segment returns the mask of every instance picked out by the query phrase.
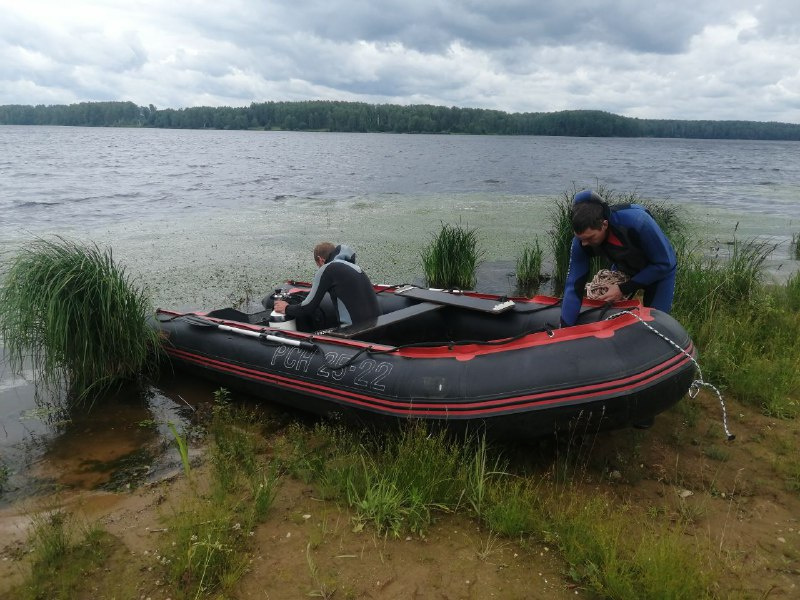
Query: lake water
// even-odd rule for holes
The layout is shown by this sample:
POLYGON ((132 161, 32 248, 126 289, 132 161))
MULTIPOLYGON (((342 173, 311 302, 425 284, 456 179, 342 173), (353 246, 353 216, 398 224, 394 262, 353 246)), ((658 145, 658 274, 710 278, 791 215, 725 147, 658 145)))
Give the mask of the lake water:
POLYGON ((602 184, 618 192, 637 192, 641 197, 683 205, 702 236, 730 239, 738 221, 738 236, 769 236, 781 245, 775 260, 784 262, 792 235, 800 231, 800 144, 793 142, 482 136, 456 136, 42 127, 0 127, 0 252, 8 253, 33 237, 59 234, 112 246, 118 260, 147 284, 156 303, 209 306, 237 294, 268 288, 290 276, 311 276, 314 267, 308 251, 320 238, 347 242, 357 249, 360 262, 375 280, 401 282, 419 277, 418 252, 443 222, 460 222, 479 228, 488 262, 513 261, 521 244, 548 231, 550 204, 565 191, 602 184))
MULTIPOLYGON (((789 241, 800 232, 800 144, 793 142, 480 136, 455 136, 40 127, 0 126, 0 261, 12 256, 21 245, 37 237, 60 235, 113 248, 115 258, 145 287, 157 306, 207 308, 262 295, 287 278, 312 278, 311 247, 322 239, 351 244, 374 282, 400 283, 420 280, 419 252, 444 221, 478 228, 488 267, 479 272, 479 289, 504 293, 513 289, 513 261, 521 245, 538 235, 544 247, 553 202, 565 192, 601 184, 618 192, 637 192, 641 197, 680 205, 701 239, 729 241, 735 233, 741 238, 763 236, 779 244, 769 266, 779 278, 799 268, 789 257, 789 241)), ((116 422, 67 427, 47 424, 33 414, 33 393, 26 381, 12 378, 5 365, 0 365, 0 460, 11 467, 18 490, 32 479, 21 477, 65 447, 75 455, 88 452, 71 445, 87 430, 125 432, 120 448, 136 447, 146 435, 133 422, 180 420, 180 409, 211 394, 206 387, 188 391, 188 383, 150 391, 145 399, 120 399, 113 412, 121 416, 116 422)))

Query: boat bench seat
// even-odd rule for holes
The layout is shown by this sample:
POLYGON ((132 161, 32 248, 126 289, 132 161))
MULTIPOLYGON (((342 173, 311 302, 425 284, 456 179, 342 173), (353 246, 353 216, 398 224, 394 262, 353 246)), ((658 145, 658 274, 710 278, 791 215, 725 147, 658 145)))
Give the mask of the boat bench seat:
POLYGON ((419 288, 411 284, 394 290, 396 295, 439 304, 453 306, 465 309, 494 314, 498 314, 514 308, 515 302, 505 299, 500 300, 481 298, 460 293, 441 290, 419 288))
POLYGON ((409 319, 416 316, 434 311, 443 308, 444 304, 438 304, 430 302, 422 302, 392 312, 381 315, 374 319, 326 331, 324 333, 328 335, 349 339, 359 336, 371 331, 409 319))

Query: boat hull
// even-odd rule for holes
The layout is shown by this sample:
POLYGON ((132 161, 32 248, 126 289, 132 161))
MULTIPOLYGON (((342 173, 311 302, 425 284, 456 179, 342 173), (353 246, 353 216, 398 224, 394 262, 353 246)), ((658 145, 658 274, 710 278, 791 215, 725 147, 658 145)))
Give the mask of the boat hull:
MULTIPOLYGON (((279 332, 251 321, 255 318, 247 315, 240 320, 195 313, 193 317, 163 310, 154 322, 165 338, 164 348, 173 365, 231 389, 239 390, 259 398, 322 416, 382 424, 424 419, 457 430, 484 431, 493 436, 511 439, 533 438, 570 429, 599 430, 645 423, 680 400, 694 380, 693 347, 688 335, 671 316, 633 304, 617 309, 615 319, 586 317, 580 326, 555 330, 549 325, 559 310, 554 299, 518 300, 512 311, 503 315, 480 315, 449 306, 423 318, 421 329, 434 332, 443 320, 442 330, 474 332, 477 339, 437 344, 433 342, 391 344, 390 339, 407 341, 409 325, 400 333, 383 330, 375 334, 376 339, 341 339, 330 333, 279 332), (505 336, 512 330, 522 327, 523 335, 505 336), (494 338, 493 331, 503 332, 504 337, 494 338)), ((219 311, 226 317, 237 314, 219 311)))

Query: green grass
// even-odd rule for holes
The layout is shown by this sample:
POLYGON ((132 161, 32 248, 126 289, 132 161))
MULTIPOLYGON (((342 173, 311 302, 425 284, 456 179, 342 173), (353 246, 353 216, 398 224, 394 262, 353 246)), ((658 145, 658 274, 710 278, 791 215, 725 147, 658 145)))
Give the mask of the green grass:
POLYGON ((421 261, 426 283, 430 287, 448 289, 470 290, 475 288, 477 268, 483 256, 483 252, 480 247, 477 230, 460 224, 454 225, 443 223, 439 231, 421 253, 421 261))
POLYGON ((787 281, 783 288, 779 288, 776 295, 779 296, 779 304, 783 306, 786 311, 800 312, 800 271, 796 271, 787 281))
POLYGON ((681 529, 660 525, 653 527, 638 526, 635 532, 631 526, 629 515, 625 514, 625 506, 621 510, 613 508, 610 499, 602 495, 584 501, 568 495, 564 497, 559 495, 546 499, 544 509, 548 514, 544 524, 550 535, 550 541, 558 546, 570 564, 570 574, 576 581, 585 583, 594 593, 603 598, 710 598, 712 581, 706 571, 701 549, 696 549, 687 541, 681 529))
POLYGON ((774 453, 772 459, 772 465, 776 472, 784 480, 786 489, 795 492, 800 492, 800 459, 796 450, 796 441, 793 436, 787 437, 779 435, 774 435, 769 438, 770 444, 774 453))
POLYGON ((792 240, 790 246, 790 256, 795 260, 800 261, 800 233, 792 235, 792 240))
POLYGON ((572 200, 575 192, 565 191, 554 203, 549 216, 551 227, 549 231, 549 248, 553 258, 553 272, 552 277, 555 293, 559 294, 563 293, 569 267, 570 251, 574 235, 571 222, 571 216, 572 200))
POLYGON ((757 304, 761 300, 764 261, 774 249, 774 245, 755 239, 741 241, 735 239, 726 251, 707 256, 698 246, 679 245, 677 249, 679 266, 676 281, 674 312, 683 323, 690 326, 711 320, 716 311, 727 306, 748 306, 757 304))
POLYGON ((27 357, 32 361, 37 385, 56 390, 67 386, 71 399, 77 404, 91 400, 121 381, 134 378, 155 364, 154 356, 159 347, 157 333, 146 324, 146 317, 152 311, 148 299, 114 260, 110 251, 57 238, 53 240, 39 239, 24 247, 11 261, 0 291, 0 330, 13 371, 20 372, 27 357))
POLYGON ((113 546, 113 539, 99 527, 83 527, 78 525, 70 514, 59 511, 49 513, 41 513, 34 516, 28 542, 32 556, 31 569, 23 584, 14 592, 13 597, 23 600, 38 600, 43 598, 68 600, 79 596, 80 591, 86 591, 88 575, 103 565, 113 546))
POLYGON ((800 462, 796 459, 789 459, 789 462, 783 464, 780 470, 782 471, 785 478, 786 486, 789 491, 800 492, 800 462))
POLYGON ((529 487, 532 485, 528 479, 504 477, 488 487, 489 494, 484 505, 482 517, 489 529, 508 538, 522 538, 537 532, 540 522, 534 511, 535 507, 539 505, 535 492, 529 487))
POLYGON ((690 332, 700 351, 700 361, 706 381, 712 381, 744 403, 760 407, 765 414, 778 417, 797 417, 800 413, 800 376, 797 366, 800 362, 800 319, 797 314, 800 303, 800 275, 794 274, 784 286, 764 284, 763 263, 775 246, 758 240, 736 240, 723 255, 707 256, 695 249, 681 248, 673 314, 690 332))
POLYGON ((730 458, 730 452, 726 449, 712 444, 703 450, 703 454, 709 458, 716 461, 723 462, 727 462, 730 458))
POLYGON ((168 422, 167 425, 172 434, 179 452, 184 472, 187 477, 191 475, 191 468, 188 449, 188 442, 185 436, 180 435, 175 426, 172 422, 168 422))
POLYGON ((11 476, 11 472, 8 466, 3 462, 2 458, 0 458, 0 494, 2 494, 11 476))
POLYGON ((190 492, 164 515, 167 532, 162 543, 161 554, 167 580, 172 584, 175 598, 194 598, 228 594, 246 571, 250 557, 253 531, 267 516, 274 500, 279 480, 276 467, 264 458, 264 442, 259 421, 253 412, 235 408, 230 402, 228 392, 220 389, 215 395, 214 409, 208 428, 211 436, 208 452, 211 465, 211 477, 201 482, 194 479, 196 470, 189 474, 190 492))
POLYGON ((517 288, 522 291, 527 295, 538 287, 543 278, 542 272, 543 256, 543 252, 537 237, 532 243, 524 245, 516 259, 515 269, 517 288))
POLYGON ((403 430, 396 436, 371 436, 366 441, 356 440, 344 429, 332 429, 322 426, 313 437, 326 440, 319 451, 306 449, 300 450, 304 464, 298 470, 307 473, 308 479, 320 482, 324 497, 344 500, 356 510, 358 520, 363 524, 371 523, 380 533, 398 536, 405 531, 422 532, 430 525, 434 511, 452 511, 461 499, 462 491, 458 475, 465 458, 461 447, 444 437, 444 432, 433 433, 420 426, 414 426, 403 430))
POLYGON ((646 597, 683 598, 710 598, 713 580, 704 557, 709 548, 695 547, 683 528, 664 517, 645 526, 625 507, 599 491, 587 502, 585 492, 574 480, 558 481, 552 476, 537 478, 512 473, 500 451, 481 438, 453 439, 414 423, 394 433, 369 434, 350 432, 340 427, 319 424, 313 431, 292 430, 277 454, 288 469, 306 475, 311 482, 326 488, 330 499, 346 502, 355 513, 359 527, 372 527, 382 534, 399 536, 407 532, 423 533, 439 515, 458 511, 471 515, 489 530, 490 543, 495 544, 499 536, 558 546, 574 580, 597 597, 631 599, 646 597))

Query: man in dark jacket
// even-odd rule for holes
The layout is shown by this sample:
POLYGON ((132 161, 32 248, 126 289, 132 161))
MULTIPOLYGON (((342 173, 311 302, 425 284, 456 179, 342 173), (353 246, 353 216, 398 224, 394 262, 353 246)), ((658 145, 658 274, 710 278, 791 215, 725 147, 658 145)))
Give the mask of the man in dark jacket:
POLYGON ((314 247, 314 260, 319 268, 315 275, 310 292, 301 304, 290 305, 281 299, 274 302, 274 310, 290 317, 310 317, 318 307, 327 292, 329 293, 337 314, 340 326, 344 326, 369 320, 378 317, 380 312, 376 296, 370 280, 360 267, 355 264, 355 252, 346 245, 335 246, 329 242, 323 242, 314 247))
POLYGON ((630 278, 625 283, 609 285, 608 291, 597 299, 608 302, 620 300, 640 289, 644 290, 643 304, 667 312, 671 310, 676 274, 676 256, 671 244, 650 214, 639 204, 628 204, 611 207, 597 194, 589 189, 575 194, 572 210, 572 224, 575 235, 571 248, 569 272, 566 281, 561 316, 562 327, 574 325, 579 315, 581 300, 590 269, 590 259, 594 256, 604 256, 613 264, 612 269, 624 272, 630 278))

